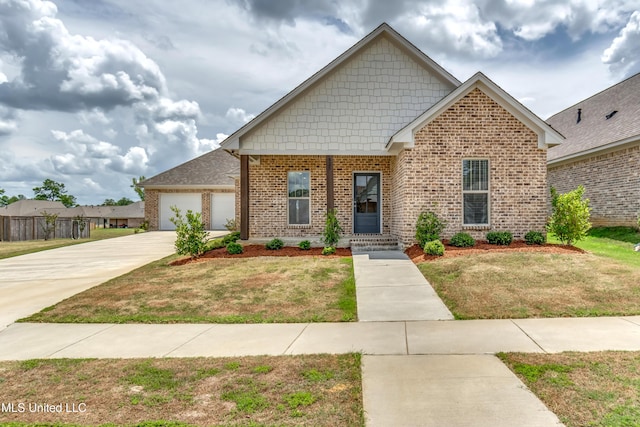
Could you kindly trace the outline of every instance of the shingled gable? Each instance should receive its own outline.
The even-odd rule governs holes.
[[[453,105],[473,90],[477,88],[510,113],[538,135],[538,148],[545,149],[562,143],[563,136],[492,81],[482,73],[478,72],[440,101],[391,137],[387,145],[388,151],[395,152],[402,148],[413,148],[415,144],[415,134],[430,122],[434,120]]]
[[[380,155],[387,154],[384,147],[390,136],[409,121],[457,87],[460,82],[387,24],[385,22],[345,52],[233,134],[222,143],[222,148],[234,154],[293,154],[298,151],[307,154],[360,154],[364,151]],[[293,120],[284,126],[291,134],[289,140],[280,133],[278,140],[269,142],[269,137],[280,129],[267,130],[268,137],[248,147],[247,138],[255,138],[255,134],[271,122],[279,119],[288,108],[351,64],[370,48],[385,41],[392,46],[393,52],[378,56],[383,59],[365,63],[373,79],[359,81],[361,87],[355,87],[352,75],[347,82],[340,82],[333,93],[322,95],[323,87],[313,93],[314,102],[320,101],[331,116],[323,118],[317,105],[310,102],[299,109],[313,117],[307,129],[305,120]],[[430,81],[425,81],[424,76],[420,76],[422,87],[417,88],[415,83],[406,81],[411,78],[408,71],[390,58],[394,53],[411,59],[415,65],[429,75]],[[374,67],[391,65],[398,70],[393,77],[398,79],[398,84],[406,86],[407,94],[398,95],[399,90],[382,87],[388,83],[378,84],[375,79],[389,76]],[[375,102],[367,103],[367,91],[376,91]],[[331,128],[336,121],[349,126],[349,130]],[[402,111],[396,115],[382,108],[392,108],[397,104]],[[340,103],[344,103],[346,115],[336,111],[341,108]],[[368,124],[360,126],[359,122],[369,120]],[[420,91],[429,92],[429,96],[422,96]],[[375,105],[377,101],[381,107],[378,112]],[[340,90],[340,100],[334,95]]]
[[[178,189],[201,188],[205,187],[213,189],[218,188],[233,188],[234,184],[233,176],[239,175],[239,160],[224,150],[219,148],[175,167],[146,180],[138,185],[146,189],[161,189],[165,188]]]
[[[556,164],[607,150],[621,148],[626,145],[640,141],[640,73],[633,76],[582,101],[550,117],[547,122],[562,133],[567,138],[565,143],[548,151],[548,165]],[[578,110],[580,110],[580,121],[578,121]]]

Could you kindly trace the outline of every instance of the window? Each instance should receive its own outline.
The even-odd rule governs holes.
[[[288,172],[288,221],[289,225],[310,225],[310,172]]]
[[[489,160],[463,160],[463,225],[489,225]]]

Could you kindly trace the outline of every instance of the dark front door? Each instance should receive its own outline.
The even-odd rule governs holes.
[[[354,176],[354,233],[380,233],[380,211],[381,207],[380,192],[380,173],[356,173]]]

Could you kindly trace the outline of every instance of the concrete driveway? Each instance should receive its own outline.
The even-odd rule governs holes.
[[[174,253],[175,232],[149,232],[64,247],[0,260],[0,331],[19,319],[30,315],[69,297],[150,262]]]

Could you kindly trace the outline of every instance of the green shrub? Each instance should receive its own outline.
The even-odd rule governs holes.
[[[180,209],[176,206],[171,206],[170,209],[174,212],[175,216],[169,219],[176,227],[176,231],[177,237],[175,243],[176,252],[180,255],[189,255],[193,258],[197,258],[205,252],[209,240],[208,233],[205,229],[204,223],[199,212],[194,213],[190,210],[187,211],[186,218],[182,216]]]
[[[475,244],[475,239],[467,233],[461,232],[456,234],[451,238],[449,243],[453,246],[460,247],[473,247]]]
[[[306,240],[299,242],[298,247],[302,250],[310,250],[311,246],[311,245],[310,241]]]
[[[265,247],[269,250],[279,250],[283,248],[284,247],[284,243],[281,239],[275,238],[266,243]]]
[[[227,235],[222,238],[222,242],[223,242],[225,246],[229,243],[232,242],[236,242],[240,237],[240,232],[236,231]]]
[[[446,222],[442,220],[434,213],[430,211],[424,211],[426,212],[421,212],[417,220],[415,237],[421,247],[423,247],[428,241],[440,240],[440,235],[446,226]]]
[[[235,218],[231,219],[226,219],[226,222],[224,226],[227,230],[233,232],[233,231],[237,231],[239,227],[238,224],[238,223]]]
[[[336,253],[336,248],[332,246],[326,246],[328,247],[324,247],[322,251],[322,255],[332,255]]]
[[[239,254],[243,253],[243,248],[241,244],[234,242],[229,242],[226,246],[226,250],[228,254],[233,254],[231,255]]]
[[[584,191],[584,187],[579,185],[576,189],[564,194],[558,194],[554,187],[551,188],[552,206],[552,215],[547,226],[548,231],[552,233],[564,244],[571,245],[577,241],[584,239],[591,227],[590,218],[590,214],[589,199],[583,199]]]
[[[525,234],[525,235],[524,239],[526,244],[529,245],[541,245],[545,243],[545,239],[544,235],[540,232],[536,231],[530,231]]]
[[[427,242],[424,246],[424,253],[428,255],[443,256],[445,251],[445,247],[444,246],[440,240],[434,240]]]
[[[512,233],[508,231],[492,231],[487,233],[486,238],[489,244],[509,246],[513,239]]]
[[[335,209],[331,209],[326,213],[325,220],[325,226],[324,230],[322,234],[321,241],[328,247],[336,247],[340,239],[340,234],[344,231],[341,226],[337,218],[337,212]]]

